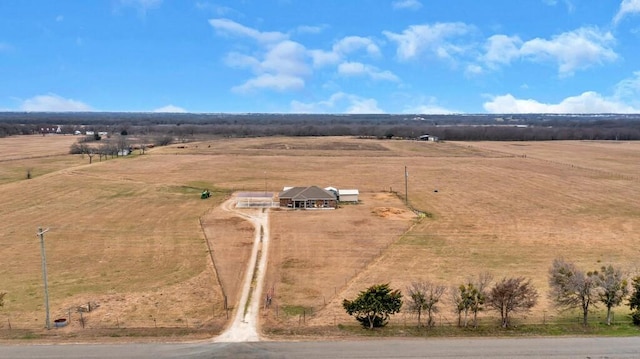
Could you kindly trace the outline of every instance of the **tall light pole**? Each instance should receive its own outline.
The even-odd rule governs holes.
[[[44,284],[45,303],[46,315],[46,328],[50,330],[50,319],[49,308],[48,287],[47,278],[46,259],[46,255],[44,243],[44,235],[49,229],[44,230],[39,226],[37,234],[40,238],[41,253],[42,263],[42,272]]]

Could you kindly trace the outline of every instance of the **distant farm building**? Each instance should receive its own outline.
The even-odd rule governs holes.
[[[316,186],[310,186],[308,187],[285,187],[283,191],[279,193],[279,202],[281,207],[301,209],[332,209],[337,208],[338,202],[336,195],[332,192]]]
[[[62,132],[61,126],[57,125],[58,126],[51,125],[53,126],[48,126],[42,127],[40,128],[40,132],[43,134],[61,134]]]
[[[339,189],[338,192],[338,200],[341,202],[358,202],[359,200],[359,191],[356,189]]]
[[[419,140],[422,141],[427,141],[438,142],[439,140],[440,139],[436,136],[426,134],[424,135],[419,136]]]

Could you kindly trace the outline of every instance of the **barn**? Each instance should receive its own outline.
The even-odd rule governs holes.
[[[281,192],[279,194],[279,202],[281,207],[303,209],[336,209],[338,202],[336,196],[331,192],[316,186],[310,186],[308,187],[296,187],[286,188]]]

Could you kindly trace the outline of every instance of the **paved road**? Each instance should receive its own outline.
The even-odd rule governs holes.
[[[75,345],[30,345],[0,346],[0,358],[151,358],[155,359],[172,358],[190,358],[194,359],[215,358],[407,358],[522,358],[530,359],[539,358],[567,359],[572,358],[592,359],[640,358],[640,336],[630,338],[553,338],[499,339],[412,339],[402,340],[396,339],[384,340],[301,342],[202,343],[160,344],[129,344],[113,345],[105,344]]]

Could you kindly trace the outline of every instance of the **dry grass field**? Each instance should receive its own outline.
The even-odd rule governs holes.
[[[589,270],[611,263],[637,273],[640,237],[640,142],[610,142],[436,143],[324,137],[296,138],[220,139],[155,148],[143,155],[92,163],[59,151],[53,168],[31,163],[35,178],[14,175],[24,170],[23,160],[35,156],[28,152],[1,163],[0,178],[0,249],[3,259],[0,268],[0,291],[8,291],[6,307],[0,310],[0,328],[6,328],[8,319],[16,326],[42,327],[44,318],[37,227],[50,227],[46,236],[52,316],[60,316],[90,301],[101,306],[88,315],[88,326],[210,326],[214,332],[224,324],[223,293],[230,299],[236,298],[252,239],[250,226],[216,207],[233,191],[265,189],[276,192],[284,186],[318,185],[360,189],[362,204],[344,206],[334,211],[273,211],[271,215],[271,245],[266,287],[275,289],[274,303],[263,315],[267,327],[298,325],[303,310],[307,326],[354,322],[341,310],[341,301],[380,281],[404,290],[411,281],[429,279],[446,285],[460,284],[466,278],[488,270],[497,278],[514,275],[531,277],[541,293],[541,302],[528,318],[533,322],[556,315],[546,300],[546,273],[554,257],[562,256]],[[433,216],[419,220],[392,191],[404,197],[404,166],[409,172],[408,195],[411,206]],[[41,148],[36,137],[10,138],[15,148]],[[439,322],[454,322],[454,314],[445,306]],[[204,187],[213,191],[215,197],[201,201],[198,194]],[[205,240],[210,242],[218,273],[214,270]],[[59,146],[67,151],[70,144],[62,141]],[[406,314],[393,320],[408,320]]]
[[[4,183],[10,182],[27,178],[28,173],[35,177],[47,173],[62,169],[80,165],[86,162],[79,156],[68,156],[70,146],[79,139],[75,136],[64,136],[48,135],[46,136],[35,135],[31,136],[24,136],[4,138],[0,140],[0,185]]]

